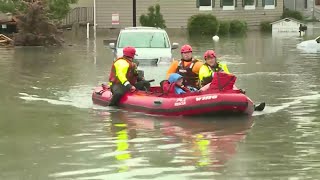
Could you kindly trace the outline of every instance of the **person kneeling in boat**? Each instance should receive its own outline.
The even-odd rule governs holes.
[[[125,93],[129,91],[133,92],[137,89],[141,90],[145,90],[146,85],[147,83],[142,78],[138,83],[138,77],[137,64],[133,62],[134,57],[136,54],[136,50],[134,47],[128,46],[123,48],[123,57],[121,57],[114,61],[111,70],[109,77],[109,84],[113,95],[110,103],[109,106],[113,106],[117,105],[121,98]],[[146,86],[150,87],[150,83]]]
[[[212,50],[207,50],[204,54],[205,64],[202,65],[199,71],[199,78],[201,87],[202,87],[211,82],[213,78],[213,73],[216,72],[226,72],[224,73],[230,74],[230,73],[226,64],[218,62],[216,58],[216,53]]]
[[[183,83],[183,76],[177,73],[172,73],[167,80],[162,81],[161,84],[164,94],[183,94],[185,93],[199,91],[195,88],[192,88],[190,89],[184,86]]]

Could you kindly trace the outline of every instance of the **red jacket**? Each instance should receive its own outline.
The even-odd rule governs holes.
[[[176,83],[170,83],[168,82],[170,81],[166,80],[161,83],[161,84],[163,92],[163,93],[168,95],[171,94],[176,94],[175,91],[175,87],[179,87],[180,88],[187,93],[188,92],[192,92],[189,89],[183,86],[183,87],[178,86]]]

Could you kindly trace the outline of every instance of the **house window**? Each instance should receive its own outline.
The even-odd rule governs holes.
[[[243,5],[245,10],[254,10],[255,8],[255,4],[257,0],[243,0]]]
[[[264,9],[275,9],[276,4],[276,0],[264,0]]]
[[[214,8],[214,0],[196,0],[197,4],[197,9],[198,7],[200,11],[211,11],[212,9],[213,6]]]
[[[224,11],[225,10],[235,10],[236,2],[236,0],[221,0],[222,4],[221,2],[221,5]]]

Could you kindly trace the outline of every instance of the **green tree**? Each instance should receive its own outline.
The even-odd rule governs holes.
[[[0,11],[5,13],[9,12],[15,15],[23,13],[26,13],[26,10],[28,10],[28,4],[33,3],[37,3],[41,2],[43,6],[43,8],[45,8],[46,13],[51,20],[60,20],[64,18],[70,11],[71,10],[70,5],[71,4],[76,3],[79,1],[77,0],[0,0]]]
[[[216,35],[217,32],[219,27],[219,23],[216,17],[211,14],[195,14],[197,15],[192,15],[188,20],[188,26],[187,24],[188,31],[190,35]]]
[[[161,14],[160,10],[160,6],[158,3],[157,5],[148,7],[148,11],[149,11],[147,15],[144,15],[144,14],[140,16],[140,24],[143,26],[153,27],[166,28],[165,21],[162,14]]]
[[[57,23],[66,16],[70,10],[70,4],[78,2],[75,0],[0,0],[0,11],[5,13],[10,12],[15,16],[17,21],[18,33],[14,35],[14,39],[15,45],[37,46],[42,45],[62,45],[63,40],[61,37],[62,32],[58,30],[56,22]]]
[[[287,18],[285,17],[293,18],[298,20],[302,20],[300,21],[304,20],[302,13],[298,11],[290,10],[286,8],[283,12],[281,19],[282,18]]]
[[[60,20],[66,17],[66,16],[70,11],[71,10],[70,5],[71,4],[77,3],[78,0],[46,0],[48,1],[49,9],[48,14],[49,12],[49,18],[53,19]]]

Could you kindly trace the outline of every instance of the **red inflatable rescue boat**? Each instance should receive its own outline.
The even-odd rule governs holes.
[[[182,95],[164,95],[160,86],[150,87],[148,92],[143,91],[129,92],[124,95],[120,100],[119,107],[137,112],[141,112],[149,114],[171,116],[193,116],[214,115],[223,113],[232,114],[243,114],[252,115],[254,108],[253,102],[244,94],[238,89],[234,87],[233,89],[224,92],[210,91],[186,93]],[[92,96],[93,103],[99,105],[108,106],[112,97],[112,94],[109,88],[98,87],[94,89]]]

